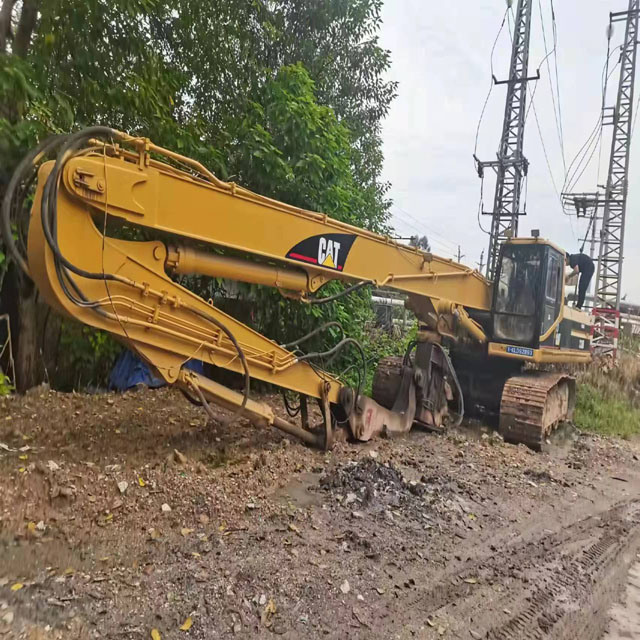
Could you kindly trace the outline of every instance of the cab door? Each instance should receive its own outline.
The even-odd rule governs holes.
[[[564,255],[552,247],[547,247],[546,256],[545,283],[543,290],[541,327],[540,332],[540,344],[552,345],[555,343],[554,338],[562,307],[563,295],[563,275]]]

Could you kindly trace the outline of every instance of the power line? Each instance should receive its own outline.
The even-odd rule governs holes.
[[[496,36],[491,50],[490,59],[491,77],[489,90],[484,102],[481,112],[476,131],[474,149],[474,155],[476,155],[479,138],[480,129],[488,103],[494,87],[494,69],[493,60],[496,47],[500,36],[503,30],[508,14],[509,8],[507,8],[503,16],[501,24]]]
[[[563,206],[562,199],[555,180],[549,159],[540,124],[534,101],[532,95],[532,105],[537,128],[546,163],[553,187],[561,207]],[[571,218],[569,218],[572,234],[576,240],[576,235]]]
[[[549,53],[547,42],[546,32],[543,13],[542,4],[541,0],[538,1],[543,40],[545,53],[545,58],[553,107],[554,116],[562,158],[563,167],[566,174],[566,163],[564,145],[561,122],[558,115],[558,109],[556,101],[549,58],[552,53],[557,61],[557,44],[554,40],[554,48]],[[560,100],[559,97],[559,87],[558,90],[558,105]]]
[[[605,79],[603,85],[601,109],[601,115],[603,112],[606,99],[606,94],[608,79],[608,67],[611,54],[611,36],[607,37],[607,56],[606,58],[604,75]],[[602,137],[601,135],[599,144],[598,163],[596,178],[596,185],[600,183],[600,175],[602,160]]]
[[[455,245],[449,247],[437,238],[430,237],[428,236],[430,243],[434,245],[438,245],[438,253],[445,253],[454,256],[455,254]],[[400,221],[406,226],[414,230],[419,234],[425,234],[425,230],[423,227],[422,229],[406,220],[400,219]]]
[[[417,224],[421,226],[420,232],[422,233],[425,229],[431,233],[436,235],[443,239],[443,241],[449,244],[453,247],[456,248],[456,243],[449,239],[441,233],[432,228],[428,224],[421,220],[417,218],[394,202],[392,206],[412,220]]]
[[[566,170],[566,165],[564,145],[564,137],[563,122],[561,104],[561,97],[558,67],[558,42],[556,16],[554,5],[554,0],[550,0],[552,19],[552,24],[554,47],[554,62],[556,82],[558,117],[559,117],[560,137],[562,142],[563,164]]]
[[[595,149],[601,142],[602,136],[603,117],[606,94],[609,79],[620,63],[619,60],[609,72],[609,60],[618,48],[611,51],[608,43],[607,56],[603,70],[601,107],[597,123],[589,135],[586,141],[576,154],[569,166],[564,182],[562,191],[567,192],[573,189],[586,170],[593,157]],[[583,165],[584,161],[588,154],[590,154],[586,164]],[[573,215],[573,212],[564,210],[567,215]],[[598,175],[600,170],[600,160],[599,158]],[[594,149],[590,147],[595,144]]]

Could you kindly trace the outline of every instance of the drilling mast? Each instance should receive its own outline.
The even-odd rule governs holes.
[[[522,184],[528,170],[528,161],[523,154],[523,146],[526,111],[527,82],[539,78],[539,72],[535,78],[528,77],[529,50],[533,0],[518,0],[513,37],[509,80],[499,81],[493,76],[494,85],[507,84],[508,86],[501,140],[496,161],[476,161],[478,173],[482,179],[485,168],[493,168],[496,173],[496,182],[493,211],[483,213],[492,217],[487,264],[487,278],[493,279],[501,244],[508,238],[518,236],[518,218],[524,213],[520,211]]]
[[[635,76],[637,56],[640,0],[629,0],[629,7],[627,11],[610,14],[610,23],[626,22],[625,37],[621,49],[619,86],[616,105],[609,113],[609,122],[613,127],[612,143],[608,176],[605,195],[596,282],[594,314],[596,318],[593,346],[595,353],[616,357],[620,319],[621,280],[622,274],[626,208],[627,204],[630,148],[633,122],[633,107]]]

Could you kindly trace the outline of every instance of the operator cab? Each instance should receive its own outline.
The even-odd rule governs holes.
[[[559,323],[563,309],[565,253],[547,241],[536,238],[517,238],[504,243],[501,248],[493,292],[492,309],[492,329],[493,341],[535,349],[551,340]]]

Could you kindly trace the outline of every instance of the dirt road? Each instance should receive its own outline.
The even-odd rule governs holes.
[[[417,432],[402,440],[380,440],[362,447],[340,443],[331,454],[310,450],[277,434],[248,426],[207,425],[205,415],[174,391],[88,396],[41,392],[3,402],[0,418],[0,638],[151,638],[155,629],[161,638],[510,638],[601,638],[608,624],[610,604],[624,596],[628,573],[640,545],[640,477],[635,448],[630,444],[577,435],[554,445],[549,453],[535,454],[469,428],[442,436]]]

